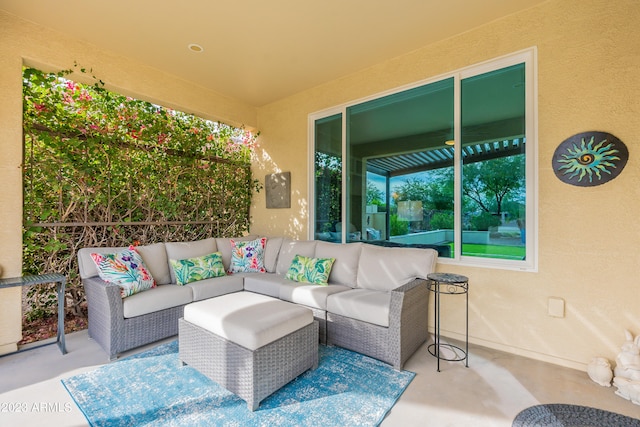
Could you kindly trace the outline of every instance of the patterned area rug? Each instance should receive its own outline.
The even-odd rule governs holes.
[[[640,419],[633,418],[600,409],[582,406],[565,404],[546,404],[533,406],[524,410],[517,415],[512,424],[513,427],[640,427]]]
[[[92,426],[228,426],[378,426],[416,374],[407,371],[397,372],[388,365],[360,354],[336,347],[319,346],[320,356],[319,367],[313,371],[308,371],[263,401],[255,412],[249,411],[245,402],[189,366],[182,366],[178,360],[178,345],[176,340],[139,354],[63,380],[64,385]]]

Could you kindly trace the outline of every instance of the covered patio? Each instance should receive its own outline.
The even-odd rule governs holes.
[[[518,413],[528,407],[544,403],[566,403],[599,408],[633,417],[639,416],[637,406],[615,395],[612,389],[599,386],[590,380],[583,372],[471,344],[469,369],[460,362],[441,363],[441,372],[436,373],[436,359],[430,355],[424,345],[408,361],[404,368],[417,374],[383,422],[382,427],[442,426],[511,427],[513,419]],[[106,355],[97,343],[88,338],[86,330],[67,335],[68,354],[62,355],[56,345],[52,345],[0,358],[0,401],[4,406],[0,414],[0,421],[3,425],[77,427],[89,425],[59,380],[95,369],[106,362]],[[147,350],[156,344],[125,353],[122,358]],[[25,414],[18,408],[29,408]]]

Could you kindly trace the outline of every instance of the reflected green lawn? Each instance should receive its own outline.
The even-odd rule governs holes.
[[[526,254],[526,250],[524,246],[504,245],[493,245],[473,244],[465,243],[463,246],[462,256],[470,256],[491,258],[515,260],[523,260]],[[454,254],[454,244],[450,242],[451,253]]]

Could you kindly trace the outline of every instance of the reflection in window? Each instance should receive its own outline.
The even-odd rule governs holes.
[[[463,262],[485,263],[489,260],[496,265],[530,268],[533,264],[526,264],[532,257],[527,214],[534,212],[529,189],[534,177],[529,166],[534,156],[527,156],[528,130],[527,111],[534,112],[527,100],[532,94],[532,85],[527,74],[527,61],[532,61],[531,52],[498,62],[493,69],[485,65],[476,73],[469,69],[440,80],[342,108],[341,114],[324,117],[320,114],[312,118],[315,128],[315,239],[347,242],[358,241],[387,246],[432,247],[437,249],[440,257]]]
[[[314,231],[315,239],[320,240],[341,242],[341,231],[335,227],[341,222],[342,212],[342,116],[338,114],[315,121],[315,160],[314,164],[315,204],[315,227]]]
[[[525,75],[523,63],[464,79],[461,83],[461,112],[463,165],[462,170],[462,256],[468,256],[520,260],[526,259],[524,226],[526,222],[525,141]],[[500,102],[486,102],[498,98]]]

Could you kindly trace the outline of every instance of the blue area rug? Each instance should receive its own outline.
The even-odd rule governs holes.
[[[263,401],[255,412],[249,411],[245,402],[189,366],[182,366],[178,360],[178,342],[174,341],[139,354],[63,380],[64,385],[92,426],[328,426],[376,426],[380,423],[415,376],[415,374],[407,371],[398,372],[382,362],[347,350],[335,347],[319,346],[319,367],[313,371],[308,371]]]

